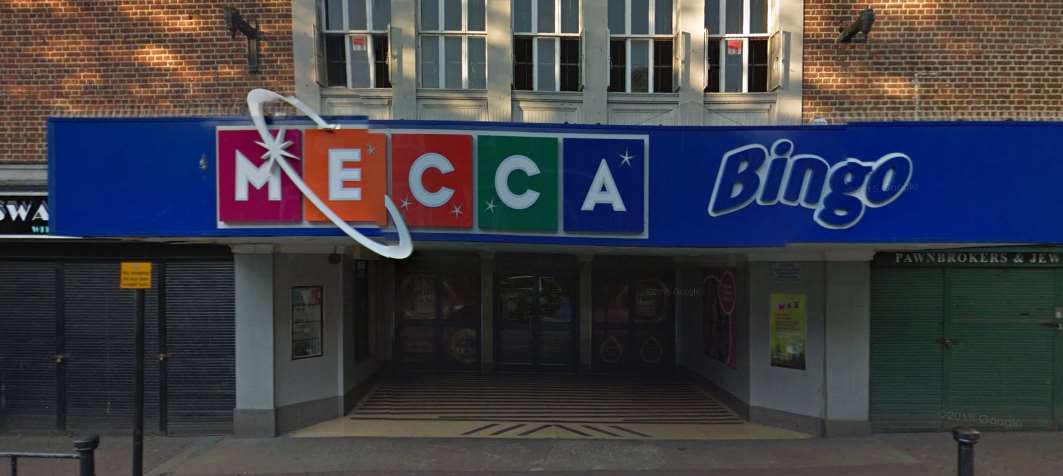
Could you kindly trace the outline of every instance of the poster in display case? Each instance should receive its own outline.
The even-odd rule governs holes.
[[[323,356],[323,317],[322,313],[323,291],[323,286],[304,286],[302,287],[292,287],[291,318],[291,348],[292,360]]]

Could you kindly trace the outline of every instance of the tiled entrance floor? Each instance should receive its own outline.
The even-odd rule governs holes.
[[[677,378],[655,379],[607,376],[537,375],[492,376],[454,375],[420,375],[389,378],[379,384],[345,417],[325,422],[291,433],[292,437],[330,437],[351,436],[592,439],[759,439],[808,438],[804,434],[747,422],[691,381]]]

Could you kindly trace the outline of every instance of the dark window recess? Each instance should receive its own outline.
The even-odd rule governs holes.
[[[708,61],[707,84],[705,92],[720,92],[721,88],[720,81],[720,44],[722,40],[718,39],[710,39],[707,45]]]
[[[353,341],[355,346],[354,355],[355,363],[360,363],[368,359],[369,355],[369,310],[368,301],[370,297],[368,274],[368,261],[358,260],[353,263],[355,276],[354,283],[354,323],[353,330],[354,336]]]
[[[610,77],[608,91],[613,92],[626,92],[626,66],[625,62],[626,58],[626,44],[624,39],[610,40]]]
[[[345,41],[346,35],[326,35],[326,39],[325,43],[327,68],[326,73],[326,86],[347,86],[347,70]]]
[[[389,68],[388,59],[389,47],[387,35],[373,35],[373,46],[375,77],[376,83],[373,87],[380,88],[390,88],[391,86],[389,75]]]
[[[533,39],[528,37],[518,37],[514,39],[514,79],[513,88],[516,90],[533,90]]]
[[[560,87],[560,91],[578,91],[580,87],[580,53],[581,51],[579,39],[570,39],[562,38],[560,41],[561,45],[560,56],[560,76],[561,80]]]
[[[653,41],[654,55],[654,92],[669,93],[673,92],[673,49],[671,40],[662,40],[658,39]]]
[[[767,92],[768,55],[768,39],[749,39],[748,87],[748,92]]]

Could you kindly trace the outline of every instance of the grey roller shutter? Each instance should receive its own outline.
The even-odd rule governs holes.
[[[0,261],[0,426],[6,425],[18,428],[54,427],[56,412],[56,366],[54,362],[56,321],[55,290],[56,263],[46,261]]]
[[[131,428],[133,409],[134,367],[134,336],[135,316],[133,291],[119,288],[119,261],[102,262],[73,262],[65,264],[65,291],[67,354],[68,427],[72,429],[84,429]],[[145,430],[158,429],[158,399],[159,393],[157,352],[158,296],[155,289],[146,291],[145,316]],[[157,267],[153,267],[153,283],[158,281]]]
[[[169,261],[166,268],[166,287],[168,350],[168,433],[173,434],[222,434],[232,432],[232,416],[235,405],[235,339],[233,269],[231,260],[210,261]]]

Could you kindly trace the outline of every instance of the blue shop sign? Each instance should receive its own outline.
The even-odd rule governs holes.
[[[900,243],[1054,243],[1063,241],[1063,222],[1046,205],[1062,201],[1063,162],[1054,158],[1063,123],[883,123],[836,126],[708,127],[610,126],[420,121],[368,121],[363,118],[330,118],[346,128],[367,131],[366,145],[328,146],[312,122],[282,119],[268,124],[306,180],[330,200],[372,200],[373,194],[393,196],[410,227],[414,241],[441,241],[648,247],[763,247],[823,243],[879,244]],[[254,141],[239,144],[241,130],[252,130],[245,118],[65,119],[49,120],[50,199],[53,232],[72,236],[190,238],[310,236],[343,235],[334,226],[316,221],[302,197],[291,198],[284,178],[262,167]],[[365,235],[388,238],[395,234],[386,216],[352,208],[350,221]],[[223,216],[224,204],[257,198],[276,211]],[[386,153],[373,155],[375,144],[386,144]]]

